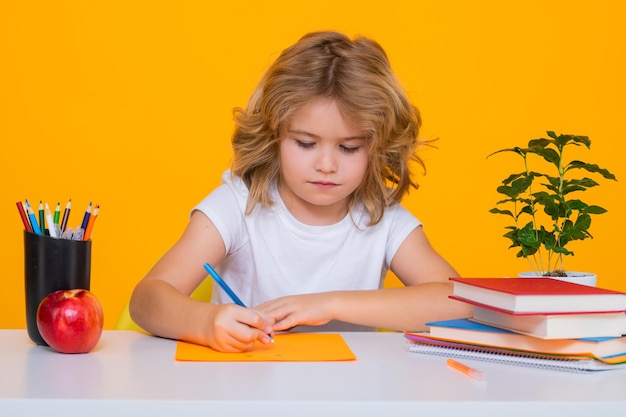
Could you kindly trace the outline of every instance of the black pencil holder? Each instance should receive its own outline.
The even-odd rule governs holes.
[[[36,320],[38,306],[45,296],[57,290],[76,289],[90,290],[91,251],[91,240],[85,241],[52,238],[46,235],[38,235],[24,230],[25,289],[26,313],[28,334],[31,340],[38,345],[47,345],[39,333]]]

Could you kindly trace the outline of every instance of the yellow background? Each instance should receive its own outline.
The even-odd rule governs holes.
[[[439,137],[438,149],[424,152],[428,175],[419,178],[422,187],[407,198],[404,204],[422,220],[433,244],[464,276],[510,276],[528,268],[503,237],[505,218],[487,213],[499,197],[494,191],[503,177],[520,168],[513,156],[485,159],[493,150],[523,144],[529,139],[544,136],[546,130],[590,136],[593,152],[580,156],[612,170],[621,182],[605,182],[583,198],[610,211],[593,219],[593,239],[574,245],[575,258],[568,258],[568,269],[597,271],[600,286],[626,290],[620,249],[626,229],[622,206],[624,194],[626,142],[626,28],[626,6],[617,1],[472,1],[410,0],[393,2],[320,0],[313,2],[275,1],[210,2],[206,1],[4,1],[0,3],[0,158],[1,279],[0,328],[24,328],[22,227],[14,202],[21,200],[75,203],[70,226],[76,226],[90,200],[102,206],[93,234],[92,289],[104,306],[106,328],[112,328],[134,285],[183,231],[191,207],[219,183],[219,175],[230,163],[231,108],[243,105],[263,72],[278,53],[308,31],[331,29],[374,37],[386,48],[396,72],[424,117],[423,137]]]

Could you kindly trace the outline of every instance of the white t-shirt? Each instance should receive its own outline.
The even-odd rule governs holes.
[[[368,290],[380,288],[395,253],[409,233],[421,224],[418,219],[400,205],[387,208],[381,221],[374,226],[366,226],[369,216],[366,211],[355,211],[336,224],[325,226],[314,226],[303,224],[293,217],[283,203],[275,185],[270,190],[274,205],[270,207],[257,206],[250,215],[245,215],[248,194],[248,189],[239,177],[232,178],[229,170],[222,175],[223,183],[197,205],[194,209],[203,212],[213,223],[221,235],[226,248],[226,256],[219,266],[220,275],[247,306],[252,307],[280,296],[341,290]],[[214,286],[212,303],[228,303],[232,302],[220,287]]]

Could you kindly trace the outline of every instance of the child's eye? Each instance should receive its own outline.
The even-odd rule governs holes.
[[[341,148],[342,152],[349,153],[347,154],[356,153],[360,148],[360,146],[352,147],[347,146],[343,145],[340,145],[340,150]]]
[[[315,142],[305,142],[300,140],[296,140],[297,145],[300,147],[307,149],[313,148],[315,146]]]

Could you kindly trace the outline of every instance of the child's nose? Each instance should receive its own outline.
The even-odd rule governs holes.
[[[329,173],[336,172],[337,168],[337,160],[333,150],[321,148],[319,152],[316,159],[315,164],[315,169],[320,172]]]

